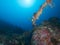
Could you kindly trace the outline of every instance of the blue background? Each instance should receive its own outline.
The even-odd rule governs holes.
[[[33,6],[29,8],[25,8],[20,6],[19,5],[17,1],[18,0],[0,0],[0,20],[2,20],[6,22],[7,23],[11,24],[15,26],[17,26],[25,30],[32,30],[33,28],[32,24],[31,19],[35,12],[37,12],[40,7],[44,2],[46,0],[36,0],[36,1]],[[55,6],[52,8],[49,6],[46,7],[43,11],[42,15],[40,16],[38,22],[37,20],[37,24],[41,23],[43,20],[47,20],[51,17],[59,17],[60,19],[60,0],[53,0],[53,2]]]

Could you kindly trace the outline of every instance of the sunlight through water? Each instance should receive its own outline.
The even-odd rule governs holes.
[[[35,4],[35,0],[18,0],[18,4],[22,7],[27,8],[31,7]]]

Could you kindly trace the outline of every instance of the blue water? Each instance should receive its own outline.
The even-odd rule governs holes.
[[[43,4],[45,0],[36,0],[36,1],[32,7],[28,8],[21,7],[17,2],[17,0],[0,0],[0,20],[2,20],[8,23],[19,27],[25,30],[32,30],[33,28],[32,24],[31,19],[34,13],[38,11],[39,7]],[[55,17],[53,16],[58,17],[60,17],[60,0],[53,0],[55,6],[52,8],[49,7],[51,6],[47,6],[44,10],[41,16],[39,17],[38,24],[42,22],[44,20],[46,20],[50,18],[51,17]]]

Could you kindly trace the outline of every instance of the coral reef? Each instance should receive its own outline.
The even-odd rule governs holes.
[[[22,29],[15,26],[9,25],[6,23],[2,22],[2,24],[0,21],[0,45],[60,45],[60,19],[55,17],[51,17],[53,18],[49,18],[48,20],[43,21],[40,25],[36,27],[32,30],[28,31],[23,31]],[[5,25],[2,25],[3,24]],[[5,28],[4,29],[4,27],[5,27]],[[7,27],[8,27],[8,28],[7,29]],[[15,30],[15,31],[14,32],[14,30]],[[17,31],[17,32],[16,33],[16,31]]]

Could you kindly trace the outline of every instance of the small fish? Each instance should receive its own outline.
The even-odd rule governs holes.
[[[38,12],[33,15],[32,22],[33,25],[37,25],[35,23],[38,18],[39,20],[39,17],[42,13],[44,8],[48,5],[51,5],[49,4],[53,1],[51,0],[46,0],[46,2],[39,8]]]
[[[47,3],[51,3],[51,0],[46,0]]]
[[[55,7],[53,6],[54,4],[52,2],[52,0],[46,0],[47,6],[48,4],[51,8]]]
[[[33,15],[32,21],[33,25],[37,25],[35,23],[37,19],[39,19],[40,14],[41,15],[44,8],[47,4],[48,3],[44,3],[39,9],[39,11]]]
[[[33,26],[36,26],[35,22],[37,17],[35,12],[34,15],[32,19]]]

